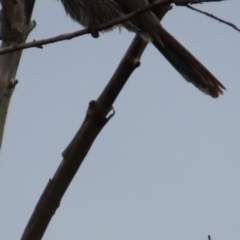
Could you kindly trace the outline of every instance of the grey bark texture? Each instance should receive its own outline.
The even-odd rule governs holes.
[[[8,46],[16,44],[25,42],[28,35],[35,26],[35,22],[30,22],[32,10],[35,2],[35,0],[21,0],[17,1],[13,0],[1,0],[2,9],[0,15],[1,19],[1,37],[2,41],[1,45],[1,49]],[[8,53],[0,56],[0,149],[2,144],[4,130],[8,109],[12,94],[17,83],[16,76],[17,71],[20,60],[23,51],[16,51],[18,52]]]

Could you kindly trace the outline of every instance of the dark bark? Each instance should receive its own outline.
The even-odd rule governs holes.
[[[80,128],[71,142],[63,153],[63,159],[52,179],[50,179],[36,206],[32,215],[23,233],[21,240],[40,240],[44,234],[51,219],[60,205],[61,200],[84,159],[96,138],[106,124],[115,113],[112,107],[112,105],[126,83],[132,73],[140,64],[140,58],[147,45],[147,43],[138,36],[136,36],[114,74],[105,88],[96,101],[90,101],[86,116]],[[171,7],[167,5],[165,9],[161,8],[159,15],[160,20]]]

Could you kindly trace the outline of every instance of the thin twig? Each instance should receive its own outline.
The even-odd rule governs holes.
[[[218,2],[227,1],[225,0],[205,0],[201,1],[197,0],[192,0],[188,1],[182,0],[177,0],[172,3],[174,3],[179,6],[185,6],[189,4],[198,4],[210,2]]]
[[[45,45],[65,40],[69,40],[76,37],[87,34],[95,33],[111,27],[125,22],[137,16],[138,15],[153,9],[158,6],[164,4],[168,4],[172,3],[177,5],[180,6],[188,6],[188,4],[194,4],[208,2],[219,2],[224,0],[159,0],[155,2],[146,6],[146,7],[137,10],[131,13],[118,18],[114,20],[97,26],[93,29],[89,28],[86,28],[82,30],[69,33],[60,35],[45,39],[37,40],[35,40],[31,42],[19,44],[12,45],[4,48],[0,50],[0,55],[24,49],[33,48],[33,47],[42,48],[43,45]]]
[[[209,17],[219,21],[220,22],[230,26],[239,32],[240,32],[240,28],[239,28],[235,25],[232,23],[224,20],[220,18],[215,16],[215,15],[209,13],[198,9],[189,5],[185,6],[190,9],[205,15]]]

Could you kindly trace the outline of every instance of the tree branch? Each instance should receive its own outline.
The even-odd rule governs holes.
[[[100,132],[115,113],[112,107],[112,105],[126,83],[132,73],[140,64],[140,59],[143,52],[147,45],[147,44],[141,37],[137,35],[130,46],[111,79],[96,101],[90,101],[86,116],[80,128],[68,146],[63,153],[63,159],[52,179],[50,179],[42,194],[26,227],[22,236],[21,240],[40,240],[42,237],[50,221],[60,204],[62,198],[88,152],[91,146]],[[167,11],[172,7],[166,5],[160,9],[158,13],[160,19],[164,16]]]
[[[179,6],[190,6],[187,4],[197,4],[207,2],[216,2],[225,1],[223,0],[159,0],[146,6],[145,8],[137,10],[131,13],[118,18],[114,20],[97,26],[93,29],[89,28],[86,28],[82,30],[69,33],[60,35],[45,39],[38,40],[34,40],[31,42],[11,45],[0,50],[0,55],[7,53],[16,51],[24,49],[33,48],[33,47],[42,48],[43,45],[45,45],[65,40],[69,40],[76,37],[87,34],[92,34],[111,27],[115,25],[123,23],[133,18],[142,13],[146,12],[155,8],[161,5],[173,3]],[[221,21],[224,22],[224,20]]]
[[[36,23],[30,21],[31,15],[35,0],[1,0],[2,7],[1,14],[1,36],[2,40],[1,49],[6,48],[12,45],[24,42],[26,41],[28,35],[34,27]],[[17,51],[15,52],[0,56],[0,149],[1,146],[3,135],[6,118],[11,97],[17,81],[15,80],[19,62],[21,57],[22,51]]]
[[[237,26],[230,22],[228,22],[220,18],[215,16],[215,15],[209,13],[198,9],[189,5],[185,6],[188,7],[190,9],[205,15],[209,17],[219,21],[220,22],[230,26],[239,32],[240,32],[240,28],[237,27]]]

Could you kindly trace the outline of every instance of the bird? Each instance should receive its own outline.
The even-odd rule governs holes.
[[[199,61],[179,42],[161,25],[158,18],[151,10],[135,17],[128,21],[104,30],[102,32],[107,32],[117,27],[121,28],[123,27],[130,31],[140,35],[144,41],[151,41],[154,45],[177,71],[181,74],[184,79],[192,84],[204,93],[214,98],[216,98],[223,94],[223,90],[227,88]],[[67,14],[75,21],[84,27],[93,28],[104,23],[108,22],[145,7],[153,0],[61,0]]]

